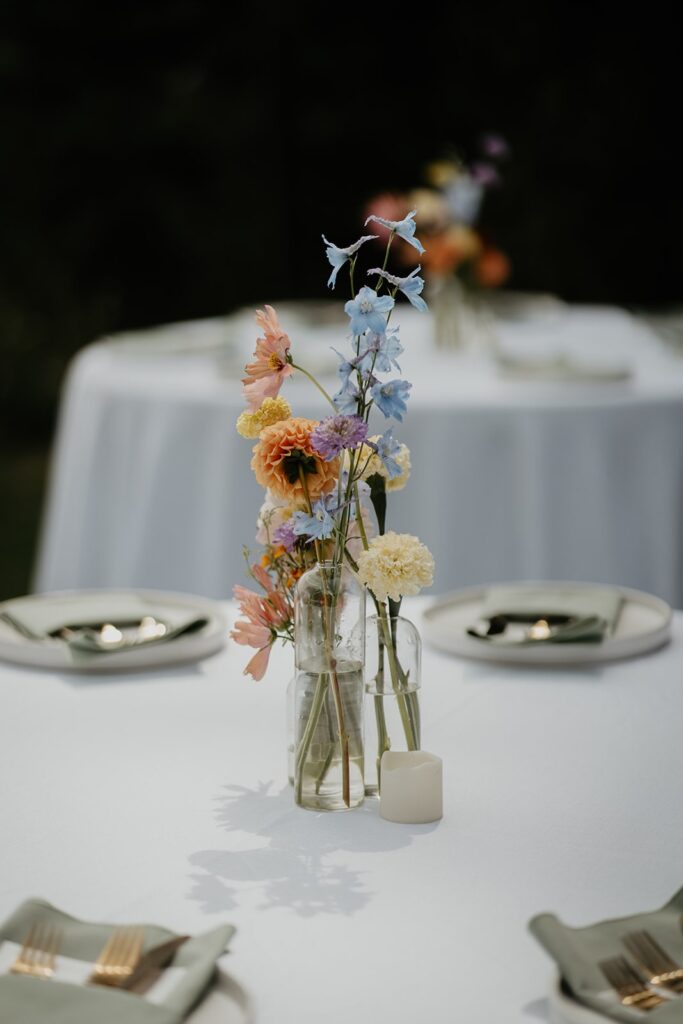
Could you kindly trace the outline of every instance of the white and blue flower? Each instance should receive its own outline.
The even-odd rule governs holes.
[[[390,313],[394,306],[394,300],[389,296],[378,296],[374,290],[367,286],[363,286],[359,291],[355,299],[349,300],[345,305],[345,311],[351,321],[351,331],[354,336],[362,335],[367,329],[377,334],[384,334],[386,329],[386,322],[384,314]]]
[[[366,271],[370,274],[378,275],[397,287],[406,297],[411,304],[421,312],[425,312],[428,308],[425,300],[421,297],[421,293],[424,287],[424,281],[421,277],[417,276],[421,269],[420,265],[406,277],[399,277],[391,274],[382,269],[378,268]]]
[[[371,221],[377,222],[390,230],[407,242],[421,253],[425,251],[420,241],[415,237],[416,225],[414,219],[415,213],[418,211],[414,210],[409,213],[400,221],[393,221],[374,215],[370,215],[365,222],[366,226]]]
[[[327,246],[326,251],[326,255],[333,269],[328,282],[328,287],[335,288],[337,274],[341,268],[360,248],[367,241],[379,237],[375,235],[364,236],[351,245],[345,248],[339,247],[329,241],[322,235],[323,240]]]
[[[371,388],[372,399],[386,418],[393,418],[401,422],[407,409],[407,401],[412,385],[406,381],[398,379],[384,383],[378,382]]]

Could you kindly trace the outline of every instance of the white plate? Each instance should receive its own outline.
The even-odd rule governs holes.
[[[251,1024],[254,1018],[251,1002],[245,990],[228,974],[219,968],[215,983],[204,998],[196,1008],[187,1018],[187,1024]]]
[[[635,590],[619,587],[623,602],[614,633],[599,643],[572,643],[508,646],[490,644],[467,635],[466,629],[479,619],[483,602],[488,588],[479,586],[457,591],[436,601],[424,614],[423,635],[429,643],[440,650],[466,658],[506,664],[541,665],[567,665],[603,662],[637,656],[661,647],[670,640],[672,612],[668,604],[655,596]],[[553,581],[552,585],[590,590],[596,584],[586,583],[565,583]],[[549,588],[551,584],[546,581],[505,585]]]
[[[171,610],[206,616],[208,623],[202,629],[163,643],[94,656],[86,664],[73,665],[66,645],[58,639],[34,641],[22,636],[8,624],[0,620],[0,659],[32,667],[90,673],[140,670],[194,662],[218,652],[226,644],[227,626],[219,605],[210,599],[182,594],[140,590],[135,592],[149,602],[151,612],[160,619]],[[20,600],[27,602],[47,601],[68,607],[69,603],[77,599],[81,606],[83,598],[91,594],[102,595],[102,591],[68,591],[58,593],[28,596]],[[117,598],[132,591],[111,591],[112,597]]]
[[[549,995],[550,1017],[552,1024],[606,1024],[609,1018],[578,1002],[562,987],[561,978],[554,974],[550,987]]]

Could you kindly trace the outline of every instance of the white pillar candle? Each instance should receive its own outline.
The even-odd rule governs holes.
[[[443,778],[442,759],[424,751],[387,751],[382,755],[381,766],[380,814],[386,820],[401,823],[421,824],[435,821],[443,817]]]

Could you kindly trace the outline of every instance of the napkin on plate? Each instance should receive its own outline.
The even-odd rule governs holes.
[[[486,592],[480,614],[481,619],[489,620],[497,616],[516,616],[532,622],[549,616],[564,615],[583,620],[583,625],[556,636],[551,636],[544,640],[533,640],[528,643],[598,642],[614,631],[624,597],[618,589],[609,587],[583,587],[559,586],[551,584],[534,586],[510,584],[489,587]],[[489,642],[503,644],[512,642],[503,634],[480,638]]]
[[[0,1020],[20,1024],[55,1021],[65,1024],[179,1024],[205,992],[215,971],[216,961],[225,951],[235,929],[228,924],[188,940],[179,949],[170,968],[163,972],[161,980],[146,993],[145,997],[121,990],[84,984],[89,972],[115,926],[82,922],[58,910],[42,900],[27,900],[0,928]],[[31,926],[37,920],[61,929],[62,940],[57,958],[55,975],[48,981],[7,973]],[[173,933],[156,926],[146,926],[144,951],[173,938]],[[79,968],[82,979],[80,983],[59,979],[78,976]]]
[[[622,918],[603,921],[583,928],[572,928],[565,925],[553,914],[543,913],[529,921],[529,930],[554,960],[576,999],[609,1018],[625,1023],[644,1018],[653,1024],[680,1024],[683,1014],[682,1000],[679,996],[647,1013],[638,1013],[623,1006],[603,975],[598,965],[601,960],[627,954],[621,938],[629,932],[646,928],[677,963],[683,964],[683,934],[680,923],[683,906],[683,888],[662,909]]]
[[[24,635],[37,641],[54,640],[50,634],[67,626],[98,626],[106,622],[116,623],[139,622],[145,616],[160,617],[159,608],[138,593],[103,592],[94,594],[87,592],[82,595],[33,596],[6,601],[0,607],[0,618]],[[183,608],[168,608],[164,606],[163,618],[168,627],[165,635],[146,642],[156,644],[170,641],[205,621],[205,617]],[[130,649],[130,644],[108,647],[97,645],[88,635],[76,635],[66,642],[75,660],[82,661],[103,653],[109,655]]]

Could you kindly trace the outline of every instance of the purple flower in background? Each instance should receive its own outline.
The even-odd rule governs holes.
[[[351,256],[355,254],[366,241],[374,239],[378,237],[377,235],[364,236],[351,245],[345,248],[339,247],[330,242],[322,235],[323,240],[327,246],[326,255],[333,269],[328,282],[328,287],[334,288],[336,283],[336,278],[339,271],[344,264]]]
[[[365,335],[362,341],[362,345],[365,349],[357,364],[362,373],[369,373],[375,370],[379,373],[389,373],[394,366],[400,373],[400,367],[396,359],[404,350],[398,336],[399,327],[389,329],[385,335],[379,335],[372,333]]]
[[[504,137],[497,133],[486,133],[481,140],[481,149],[485,156],[495,159],[504,159],[510,155],[510,147]]]
[[[473,180],[484,187],[492,187],[500,184],[501,180],[500,174],[495,166],[489,163],[480,161],[471,165],[470,172]]]
[[[379,223],[390,230],[395,233],[415,248],[422,254],[425,250],[419,240],[415,237],[416,224],[413,218],[418,211],[414,210],[409,213],[400,221],[392,221],[376,215],[370,215],[365,222],[366,226],[371,220]]]
[[[402,278],[391,274],[381,269],[377,268],[367,271],[368,274],[377,274],[397,287],[406,297],[413,306],[421,312],[425,312],[428,308],[424,299],[422,299],[420,294],[424,286],[424,280],[418,276],[422,266],[418,266],[410,275]]]
[[[328,538],[332,535],[334,528],[334,520],[331,512],[336,511],[334,497],[329,495],[314,503],[311,514],[301,511],[295,512],[292,518],[294,523],[293,530],[298,537],[306,536],[309,543],[315,540],[323,540]]]
[[[386,418],[396,418],[400,423],[407,409],[407,399],[412,386],[409,382],[401,380],[395,380],[384,383],[377,382],[371,389],[371,394],[377,406]]]
[[[367,423],[358,415],[341,415],[331,416],[320,422],[311,433],[311,443],[316,450],[326,461],[330,461],[339,455],[342,450],[355,448],[367,438]]]
[[[291,517],[275,530],[273,534],[273,542],[277,545],[281,545],[288,553],[292,550],[297,542],[298,538],[294,528],[294,523]]]
[[[401,448],[401,444],[393,435],[393,428],[389,428],[384,434],[380,436],[374,441],[368,442],[369,446],[375,448],[375,453],[382,463],[387,473],[388,478],[391,479],[401,475],[402,469],[394,457],[398,454]]]
[[[345,311],[351,320],[351,331],[354,336],[362,335],[367,329],[382,335],[386,329],[386,321],[383,314],[390,312],[394,305],[394,300],[389,296],[378,296],[376,292],[367,286],[363,286],[359,291],[355,299],[348,301],[345,305]]]

